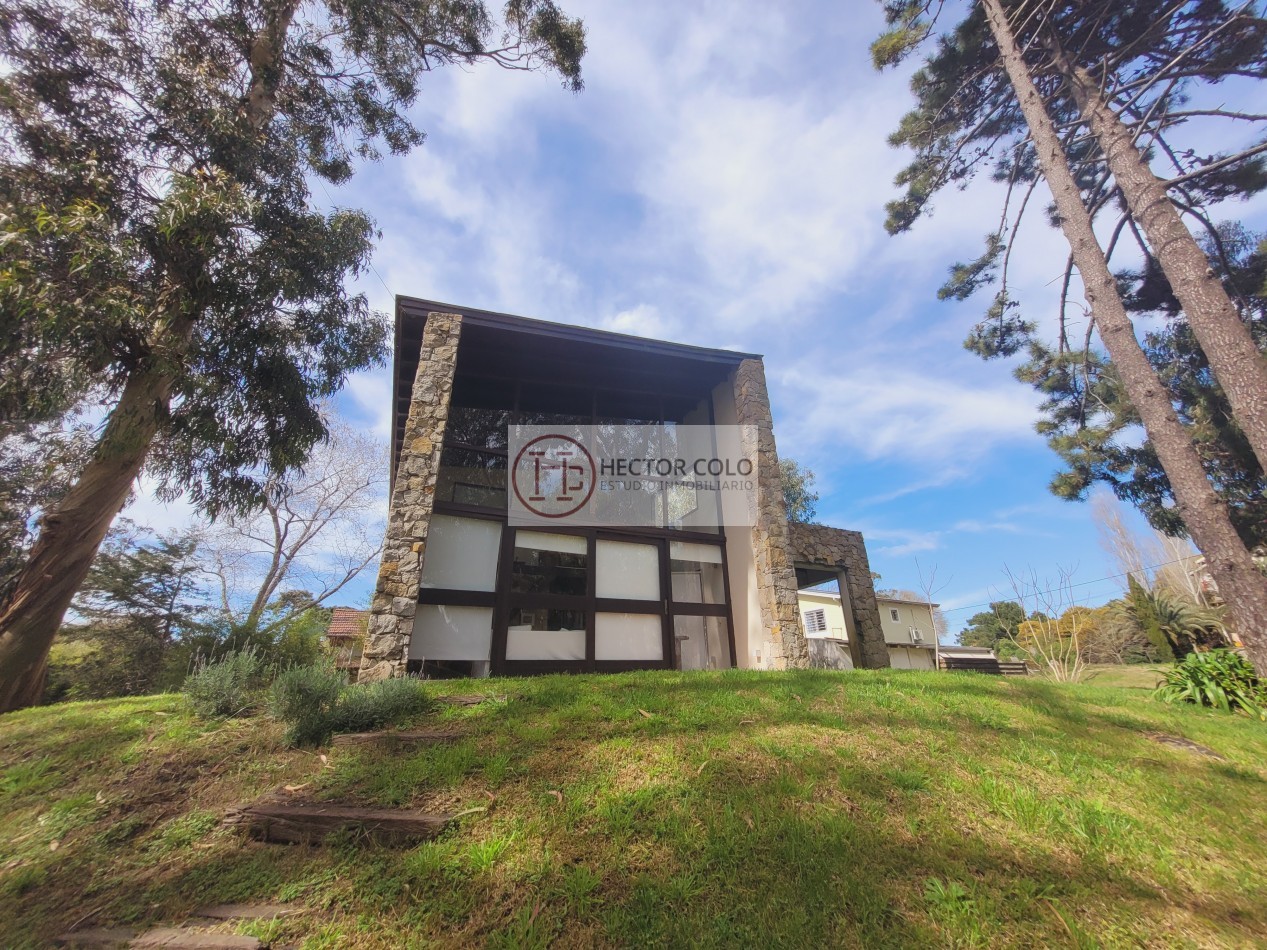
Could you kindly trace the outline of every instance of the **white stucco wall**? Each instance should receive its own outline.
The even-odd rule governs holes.
[[[879,612],[892,667],[903,669],[934,669],[936,664],[934,647],[935,639],[932,613],[928,605],[878,598]],[[820,637],[847,640],[848,636],[844,611],[839,597],[831,593],[812,591],[800,591],[798,598],[807,637]],[[816,609],[823,609],[827,630],[812,633],[806,615]],[[915,641],[910,631],[913,626],[923,634],[923,642]],[[892,611],[898,612],[895,621]]]

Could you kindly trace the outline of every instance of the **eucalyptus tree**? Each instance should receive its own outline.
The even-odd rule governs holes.
[[[1178,132],[1194,121],[1262,122],[1264,116],[1193,102],[1204,86],[1236,78],[1260,79],[1267,70],[1267,24],[1246,6],[1233,11],[1220,2],[1095,1],[1062,5],[1045,0],[983,0],[941,38],[911,82],[917,106],[905,116],[891,141],[913,147],[916,158],[897,177],[907,194],[890,204],[889,230],[896,233],[912,226],[941,187],[966,184],[984,168],[1008,186],[1004,209],[980,259],[954,267],[942,296],[962,299],[995,280],[1002,281],[986,314],[967,342],[984,356],[1012,355],[1035,340],[1035,323],[1022,317],[1007,285],[1009,258],[1021,220],[1039,181],[1046,181],[1054,202],[1048,213],[1069,239],[1071,251],[1064,282],[1057,349],[1066,347],[1071,327],[1066,308],[1072,271],[1077,269],[1089,307],[1086,334],[1096,329],[1167,475],[1184,524],[1209,562],[1254,661],[1267,669],[1267,585],[1235,528],[1159,378],[1143,352],[1108,261],[1124,231],[1166,276],[1260,464],[1267,455],[1267,370],[1241,315],[1230,302],[1214,262],[1200,248],[1179,214],[1186,214],[1218,239],[1208,209],[1229,196],[1251,194],[1267,186],[1259,142],[1231,154],[1202,155],[1179,144]],[[885,6],[891,29],[872,46],[878,67],[895,63],[932,37],[940,5],[906,1]],[[1108,209],[1118,215],[1102,248],[1095,227],[1095,217]],[[1163,158],[1176,166],[1173,176],[1162,180],[1153,169]],[[1200,254],[1201,268],[1193,269],[1192,247]]]
[[[512,70],[552,69],[578,91],[585,30],[549,0],[510,0],[497,16],[480,0],[328,0],[300,5],[296,0],[9,0],[0,14],[0,247],[0,431],[16,430],[87,408],[103,420],[93,451],[70,489],[46,508],[27,560],[0,605],[0,711],[34,701],[54,633],[108,528],[144,467],[168,497],[185,493],[210,516],[257,505],[272,478],[300,464],[325,433],[317,402],[340,388],[347,374],[384,358],[386,321],[345,283],[368,266],[374,225],[359,210],[316,211],[309,198],[310,182],[345,182],[361,162],[410,151],[424,139],[408,113],[429,70],[489,62]]]

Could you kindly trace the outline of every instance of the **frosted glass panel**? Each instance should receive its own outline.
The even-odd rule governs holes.
[[[423,560],[421,587],[493,592],[496,588],[497,564],[502,528],[499,522],[434,514],[431,520]]]
[[[677,668],[682,670],[723,669],[731,666],[726,621],[721,617],[680,616],[674,617],[674,637]]]
[[[722,548],[718,545],[683,542],[670,542],[670,563],[672,594],[674,600],[681,603],[704,603],[719,604],[725,602],[725,581],[722,568]]]
[[[410,659],[426,660],[489,661],[490,655],[493,608],[433,605],[418,605],[409,651]]]
[[[597,544],[597,562],[596,595],[601,598],[656,600],[660,599],[659,548],[653,545],[599,540]]]
[[[662,618],[657,614],[596,613],[595,660],[630,660],[657,661],[663,659]]]
[[[568,535],[551,534],[521,530],[516,533],[516,547],[581,555],[586,554],[587,543],[584,537]]]
[[[722,553],[720,545],[672,541],[670,541],[670,559],[705,563],[722,564]]]

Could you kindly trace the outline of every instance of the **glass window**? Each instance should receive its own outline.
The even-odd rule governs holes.
[[[680,616],[674,617],[674,637],[676,668],[683,670],[712,669],[725,669],[731,666],[729,643],[725,618],[720,617]]]
[[[642,600],[657,600],[661,597],[659,548],[655,545],[599,540],[596,549],[597,572],[596,581],[596,597]]]
[[[515,593],[531,593],[585,596],[587,592],[587,541],[582,537],[517,530],[512,570],[511,591]]]
[[[722,561],[722,551],[720,545],[671,541],[670,549],[673,600],[683,603],[725,603],[725,585]]]
[[[507,635],[506,660],[584,660],[586,653],[586,613],[582,610],[513,608],[510,613]]]
[[[409,658],[414,660],[477,661],[488,662],[490,654],[493,608],[437,605],[418,605],[409,648]]]
[[[502,529],[499,522],[434,514],[429,525],[424,555],[421,584],[422,588],[436,588],[493,592],[496,588],[497,565]]]
[[[505,451],[508,447],[508,435],[512,412],[508,409],[494,409],[451,406],[445,428],[444,439],[446,444],[457,443],[481,448]]]
[[[447,446],[442,451],[436,490],[436,500],[494,508],[506,510],[507,459],[504,454]]]
[[[626,660],[659,661],[663,659],[662,619],[659,614],[597,613],[595,617],[595,660]]]

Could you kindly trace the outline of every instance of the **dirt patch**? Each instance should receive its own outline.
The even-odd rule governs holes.
[[[1183,737],[1175,736],[1159,732],[1145,731],[1144,736],[1157,743],[1177,748],[1220,761],[1226,761],[1226,757],[1206,746],[1201,745]]]

